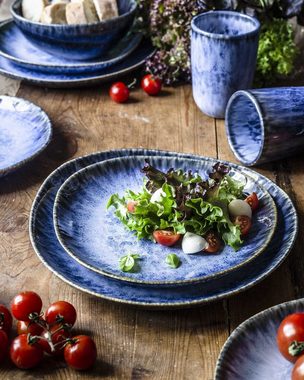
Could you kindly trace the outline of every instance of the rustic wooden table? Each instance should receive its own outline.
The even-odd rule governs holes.
[[[296,244],[285,263],[262,283],[247,291],[227,300],[192,309],[172,311],[149,311],[113,303],[87,295],[71,287],[56,277],[43,265],[35,254],[29,239],[28,226],[29,212],[36,193],[46,176],[61,164],[71,158],[102,150],[131,147],[143,147],[193,153],[235,161],[226,141],[223,121],[214,120],[203,115],[193,102],[190,86],[164,90],[161,96],[153,98],[145,95],[139,90],[135,90],[129,103],[124,105],[113,104],[107,94],[108,87],[73,90],[50,90],[22,85],[17,94],[41,106],[49,115],[54,125],[54,138],[47,151],[21,170],[0,180],[0,227],[1,251],[0,302],[7,304],[18,291],[26,289],[34,290],[41,295],[45,305],[59,299],[70,301],[75,305],[79,313],[77,329],[92,334],[97,344],[99,360],[94,369],[87,373],[77,373],[67,368],[63,363],[49,359],[36,371],[22,372],[7,364],[0,369],[0,379],[85,379],[100,378],[119,379],[208,380],[213,378],[214,368],[219,351],[232,330],[250,316],[270,306],[302,296],[304,292],[304,262],[303,257],[304,233],[304,155],[256,169],[272,179],[290,195],[298,210],[300,229]]]

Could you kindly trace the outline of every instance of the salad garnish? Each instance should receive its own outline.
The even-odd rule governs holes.
[[[172,253],[172,254],[167,255],[166,260],[165,260],[168,265],[174,269],[178,268],[180,266],[181,262],[179,258],[176,254]]]
[[[132,254],[130,253],[124,256],[119,259],[119,268],[124,272],[129,272],[134,271],[135,268],[138,260],[140,259],[140,255],[136,254]]]

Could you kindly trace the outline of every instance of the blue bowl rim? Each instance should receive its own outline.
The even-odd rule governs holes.
[[[225,117],[225,125],[226,133],[230,148],[231,148],[234,154],[240,162],[247,166],[252,166],[258,163],[261,157],[264,148],[265,136],[265,127],[263,118],[263,114],[259,104],[257,100],[254,96],[250,91],[241,90],[234,93],[229,100],[226,108]],[[261,145],[259,151],[254,160],[247,160],[240,155],[233,142],[231,138],[230,131],[231,126],[228,121],[230,109],[234,101],[240,96],[244,96],[248,98],[252,103],[254,105],[259,117],[261,132]]]
[[[206,12],[196,15],[191,21],[191,27],[192,31],[210,38],[224,40],[235,40],[245,38],[243,37],[253,36],[259,33],[260,27],[260,23],[257,18],[238,12],[234,11],[220,10],[214,10]],[[231,36],[226,35],[222,34],[208,32],[201,29],[195,24],[197,20],[203,17],[207,17],[216,14],[229,15],[234,17],[238,16],[251,21],[255,26],[254,30],[239,35]]]
[[[35,22],[27,19],[20,14],[16,13],[14,8],[15,8],[19,2],[21,7],[21,0],[15,0],[12,4],[10,8],[10,12],[14,18],[21,22],[31,25],[50,28],[60,30],[66,30],[70,29],[72,30],[78,27],[95,27],[98,25],[102,25],[116,23],[116,21],[120,20],[131,14],[135,12],[137,8],[137,2],[134,0],[129,0],[131,5],[131,9],[127,12],[119,15],[119,16],[106,20],[93,23],[77,24],[46,24],[39,22]]]

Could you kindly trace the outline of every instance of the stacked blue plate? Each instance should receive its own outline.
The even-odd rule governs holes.
[[[33,204],[30,221],[30,235],[33,246],[38,256],[45,265],[60,278],[76,288],[99,297],[119,302],[147,307],[165,308],[172,307],[188,307],[221,299],[248,289],[263,279],[279,266],[286,257],[293,245],[297,231],[297,219],[294,207],[288,196],[277,186],[267,178],[249,169],[230,164],[237,174],[241,169],[247,180],[248,191],[257,191],[263,205],[256,215],[253,229],[243,247],[236,253],[227,247],[218,255],[183,255],[180,248],[163,248],[149,241],[138,242],[134,236],[125,230],[113,214],[113,210],[106,211],[105,203],[113,192],[123,193],[126,189],[137,190],[142,184],[142,176],[138,170],[147,157],[153,165],[164,170],[170,167],[191,168],[203,173],[209,170],[218,160],[198,156],[162,151],[135,149],[101,152],[67,162],[52,173],[42,185]],[[118,270],[118,260],[127,251],[138,253],[145,259],[140,263],[141,269],[139,273],[124,273]],[[176,271],[163,264],[165,255],[177,251],[183,263]]]

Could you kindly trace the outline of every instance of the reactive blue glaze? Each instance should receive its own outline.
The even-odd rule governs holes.
[[[297,312],[304,312],[304,300],[301,299],[284,303],[265,310],[250,318],[235,329],[224,345],[220,354],[216,367],[215,380],[267,380],[271,379],[278,380],[286,380],[291,379],[291,375],[293,364],[286,360],[280,353],[277,347],[276,340],[277,330],[282,320],[288,315]]]
[[[243,91],[236,92],[229,101],[226,113],[226,132],[230,146],[237,158],[244,164],[249,166],[271,161],[278,160],[304,150],[304,87],[284,87],[282,88],[274,88]]]
[[[268,190],[274,199],[278,209],[278,224],[275,237],[271,242],[265,253],[246,266],[228,275],[196,285],[188,285],[170,288],[170,292],[166,287],[137,286],[125,283],[124,285],[117,281],[96,273],[79,264],[67,254],[58,241],[54,230],[52,212],[56,193],[65,180],[74,173],[89,165],[108,159],[132,155],[143,155],[147,156],[162,155],[201,159],[200,156],[161,151],[137,149],[131,150],[122,150],[102,152],[75,159],[62,165],[48,177],[42,185],[33,204],[30,217],[30,238],[36,253],[42,262],[57,276],[72,286],[87,293],[106,299],[118,302],[147,307],[165,308],[172,307],[187,307],[222,299],[245,290],[258,283],[270,274],[284,261],[293,245],[297,234],[297,221],[296,210],[286,193],[265,177],[246,168],[242,168],[243,172],[251,176]],[[210,158],[210,164],[216,161]],[[233,165],[236,169],[240,169],[238,165]]]
[[[260,201],[260,207],[253,217],[253,227],[240,249],[236,253],[230,246],[225,246],[218,255],[198,254],[190,255],[184,254],[180,246],[174,247],[165,247],[146,239],[138,240],[135,235],[127,229],[114,214],[115,208],[107,209],[107,204],[112,194],[124,195],[126,190],[137,192],[141,191],[145,176],[141,172],[146,156],[118,158],[95,164],[77,172],[66,181],[58,191],[54,207],[54,223],[57,236],[61,244],[72,257],[90,269],[120,280],[151,284],[182,284],[214,278],[234,270],[254,259],[265,250],[273,235],[276,225],[276,208],[270,195],[252,179],[248,176],[244,192],[250,194],[255,191]],[[149,158],[150,165],[166,172],[171,168],[180,169],[199,173],[203,178],[207,179],[212,167],[209,160],[194,160],[183,158],[158,156]],[[119,268],[119,259],[129,252],[139,254],[141,258],[140,263],[140,270],[136,273],[129,272],[124,274]],[[180,267],[174,270],[165,263],[166,256],[173,252],[178,255],[181,261]]]
[[[119,16],[108,20],[90,24],[66,25],[53,24],[51,25],[34,22],[26,19],[22,16],[21,4],[23,0],[16,0],[11,8],[11,13],[16,24],[29,39],[39,48],[52,54],[69,59],[78,60],[85,60],[100,57],[108,51],[109,47],[127,33],[133,22],[137,8],[137,4],[135,0],[118,0],[118,4]]]
[[[21,67],[0,56],[0,74],[16,79],[21,80],[40,86],[44,86],[58,88],[78,87],[89,86],[115,80],[121,76],[129,73],[141,67],[147,58],[152,54],[154,50],[149,42],[143,41],[135,51],[123,61],[101,70],[100,72],[94,73],[79,73],[75,74],[69,73],[47,73]]]
[[[224,118],[226,105],[229,99],[234,92],[238,90],[250,88],[254,75],[256,62],[258,43],[258,37],[260,24],[257,20],[249,16],[235,12],[229,11],[212,11],[195,16],[191,23],[191,62],[193,94],[194,100],[201,111],[212,117]]]
[[[30,69],[53,73],[84,73],[98,71],[117,63],[127,58],[139,45],[142,39],[141,33],[135,34],[128,34],[116,44],[104,55],[102,59],[97,58],[83,62],[52,55],[39,49],[28,40],[15,24],[13,21],[6,21],[0,24],[0,55],[21,66]]]
[[[23,99],[5,96],[0,96],[0,118],[1,122],[0,127],[0,177],[18,168],[32,159],[40,153],[48,144],[51,138],[52,130],[50,121],[45,112],[35,105]]]

